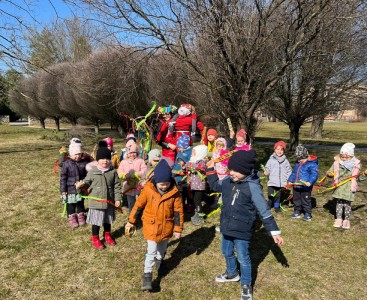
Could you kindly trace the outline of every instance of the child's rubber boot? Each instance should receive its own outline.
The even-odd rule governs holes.
[[[70,227],[75,228],[77,228],[79,225],[77,219],[77,214],[73,213],[75,214],[70,214],[69,217],[69,223]]]
[[[99,249],[103,249],[105,248],[104,244],[100,241],[99,236],[92,236],[91,238],[92,242],[92,246],[96,249],[101,250]]]
[[[115,246],[116,244],[115,240],[112,237],[110,232],[104,232],[104,236],[105,240],[108,245]]]
[[[342,223],[342,228],[345,229],[350,229],[350,221],[348,220],[344,220]]]
[[[141,290],[144,291],[151,291],[152,289],[152,273],[144,273],[143,277],[142,278],[143,280]]]
[[[335,219],[333,226],[335,228],[341,228],[342,226],[343,220],[341,219]]]
[[[78,212],[77,219],[80,227],[81,226],[82,226],[86,224],[85,220],[85,216],[84,212],[80,212],[79,214]]]

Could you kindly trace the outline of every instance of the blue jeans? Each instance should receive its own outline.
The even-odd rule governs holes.
[[[250,241],[235,238],[230,236],[222,235],[222,243],[221,247],[222,253],[225,258],[226,262],[226,271],[229,276],[234,275],[238,273],[237,268],[237,260],[239,261],[240,267],[241,278],[240,279],[241,285],[246,284],[250,286],[252,282],[251,271],[252,273],[251,265],[251,261],[249,249]],[[236,247],[237,255],[237,259],[234,254],[234,247]]]

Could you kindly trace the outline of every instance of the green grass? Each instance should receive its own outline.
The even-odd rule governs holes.
[[[219,221],[218,216],[211,218],[201,227],[194,227],[187,221],[182,239],[170,241],[166,259],[171,272],[160,280],[160,292],[142,293],[140,289],[146,245],[140,229],[132,239],[121,235],[127,216],[118,214],[113,230],[118,245],[98,252],[90,246],[90,226],[71,230],[66,219],[61,218],[62,207],[60,203],[58,190],[59,178],[52,170],[60,145],[68,141],[52,139],[53,132],[37,129],[11,127],[0,125],[0,157],[2,168],[0,196],[1,217],[0,222],[0,299],[239,299],[239,283],[227,284],[214,283],[214,276],[224,271],[225,263],[220,251],[220,236],[213,230]],[[366,291],[365,283],[367,263],[365,246],[367,241],[367,181],[360,183],[360,189],[353,204],[352,226],[349,231],[336,230],[332,227],[333,217],[329,210],[323,207],[331,198],[331,193],[315,194],[317,206],[314,210],[312,223],[289,219],[291,208],[287,208],[284,217],[277,220],[286,244],[280,248],[272,244],[263,228],[257,228],[252,245],[252,253],[256,278],[254,289],[254,299],[364,299]],[[333,128],[325,127],[330,133],[328,141],[334,141],[339,144],[349,141],[355,141],[357,145],[366,143],[364,129],[367,124],[335,124],[344,131],[343,135]],[[332,164],[333,157],[338,151],[315,149],[312,153],[318,156],[320,161],[320,175]],[[287,138],[286,128],[277,123],[277,127],[264,125],[258,135],[262,137]],[[272,150],[272,145],[255,145],[259,162],[265,163]],[[363,163],[367,161],[367,154],[356,149],[356,153]],[[90,150],[96,138],[90,137],[85,144],[86,150]],[[122,148],[122,139],[116,139],[117,148]],[[302,129],[302,136],[306,136],[307,130]]]

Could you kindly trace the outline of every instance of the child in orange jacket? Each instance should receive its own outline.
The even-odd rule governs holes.
[[[184,219],[183,207],[181,197],[175,181],[172,177],[172,171],[166,160],[161,160],[156,166],[152,181],[146,184],[136,202],[129,216],[129,221],[126,225],[127,229],[134,227],[140,216],[143,223],[143,231],[144,237],[147,241],[147,252],[145,258],[144,272],[143,279],[142,290],[152,290],[152,275],[154,263],[158,271],[158,275],[160,275],[160,267],[168,246],[168,241],[173,235],[176,239],[181,237]]]

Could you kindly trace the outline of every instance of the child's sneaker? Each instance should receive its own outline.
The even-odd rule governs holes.
[[[311,221],[312,217],[309,213],[305,213],[303,219],[305,221]]]
[[[300,211],[296,210],[292,213],[291,218],[296,219],[301,218],[301,216]]]
[[[242,284],[241,299],[242,300],[250,300],[254,299],[252,297],[252,290],[251,286],[244,284],[243,286]]]
[[[74,214],[70,214],[69,217],[69,224],[71,228],[77,228],[79,225],[77,219],[77,215],[75,212]]]
[[[204,217],[203,217],[199,215],[197,217],[191,220],[193,225],[198,226],[205,222]]]
[[[142,285],[141,290],[144,291],[151,291],[152,289],[152,273],[144,273],[142,279]]]
[[[240,275],[238,273],[234,275],[230,276],[229,276],[227,272],[224,273],[216,276],[215,281],[218,282],[236,282],[240,280]]]
[[[335,221],[333,225],[334,228],[341,228],[342,226],[342,224],[343,220],[341,219],[335,219]]]
[[[350,221],[348,220],[344,220],[342,223],[342,228],[345,229],[350,229]]]

